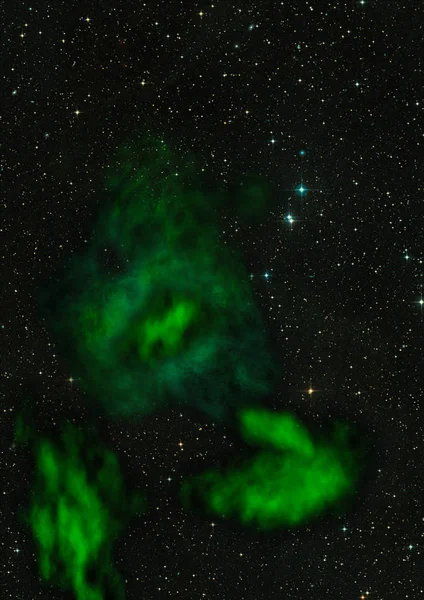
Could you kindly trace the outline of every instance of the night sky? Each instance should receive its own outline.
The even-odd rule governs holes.
[[[83,429],[87,422],[96,424],[107,447],[117,455],[128,486],[147,493],[149,510],[133,518],[114,544],[114,564],[123,577],[127,600],[170,598],[224,600],[266,600],[271,598],[369,600],[418,599],[424,592],[424,451],[423,374],[424,280],[422,147],[423,143],[422,6],[419,0],[250,1],[178,2],[44,0],[8,3],[2,33],[1,204],[0,340],[2,423],[1,598],[57,600],[74,597],[41,581],[31,530],[18,521],[15,509],[28,501],[33,463],[27,448],[15,444],[13,432],[24,395],[33,398],[38,433],[45,434],[66,417]],[[136,133],[164,139],[181,159],[190,155],[210,188],[229,192],[228,206],[220,207],[220,240],[241,256],[279,368],[279,383],[264,403],[275,411],[290,411],[317,432],[338,420],[354,425],[368,448],[363,478],[351,507],[341,515],[326,515],[297,528],[266,535],[185,511],[177,499],[178,483],[204,463],[217,464],[243,447],[232,426],[211,420],[206,414],[172,404],[148,416],[123,422],[94,415],[36,301],[40,283],[56,276],[57,270],[89,243],[95,218],[101,211],[105,169],[114,151]],[[231,205],[231,191],[250,172],[262,180],[272,195],[269,209],[257,222],[245,224]]]

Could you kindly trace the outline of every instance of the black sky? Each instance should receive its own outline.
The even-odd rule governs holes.
[[[8,2],[2,32],[1,190],[0,341],[2,418],[2,598],[61,600],[65,595],[40,583],[31,535],[16,519],[16,508],[27,501],[32,462],[25,450],[13,445],[13,429],[24,394],[33,395],[40,434],[67,414],[78,424],[94,417],[56,348],[56,342],[36,306],[37,285],[90,240],[92,222],[101,207],[104,167],[115,149],[137,132],[167,139],[177,156],[196,155],[199,169],[217,189],[229,189],[249,172],[259,175],[274,189],[273,207],[254,227],[241,224],[229,205],[222,215],[221,239],[241,252],[281,370],[281,379],[268,405],[278,410],[290,410],[319,429],[339,419],[356,425],[370,447],[367,475],[350,513],[277,536],[264,537],[185,513],[176,500],[177,483],[204,459],[217,462],[240,445],[232,430],[190,411],[171,408],[130,423],[98,420],[105,442],[118,456],[130,485],[149,494],[150,511],[130,524],[116,544],[116,566],[125,579],[127,600],[166,598],[252,600],[286,597],[302,600],[329,598],[384,600],[421,597],[424,587],[423,433],[423,232],[423,10],[419,0],[232,2],[82,2]],[[292,191],[302,181],[309,190],[302,199]]]

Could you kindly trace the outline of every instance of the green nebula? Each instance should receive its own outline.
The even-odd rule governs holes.
[[[116,457],[102,446],[96,435],[90,434],[90,439],[74,426],[68,423],[63,427],[60,442],[54,442],[47,437],[40,437],[35,431],[29,432],[29,424],[23,425],[24,420],[19,416],[15,431],[15,438],[18,443],[31,443],[35,459],[35,468],[29,505],[19,510],[19,519],[31,528],[39,555],[38,563],[42,580],[66,590],[72,590],[77,600],[102,600],[106,597],[121,600],[125,597],[121,576],[112,566],[112,543],[124,527],[130,516],[145,509],[145,500],[139,493],[130,495],[125,492],[122,475]]]
[[[207,192],[196,173],[194,162],[188,159],[178,161],[165,143],[149,138],[126,144],[119,148],[105,175],[107,195],[99,211],[87,249],[76,254],[61,274],[60,280],[40,286],[39,303],[79,386],[100,404],[110,417],[130,418],[151,413],[168,402],[193,405],[215,419],[226,419],[248,399],[269,393],[275,384],[277,372],[269,351],[262,317],[254,302],[248,274],[239,256],[219,239],[220,209],[227,200],[215,191]],[[252,218],[263,210],[264,202],[256,180],[246,182],[245,214]],[[241,206],[241,192],[236,203]]]
[[[344,424],[336,425],[332,441],[313,441],[305,428],[289,413],[278,414],[261,408],[249,407],[240,412],[240,430],[245,440],[260,447],[254,456],[228,467],[208,470],[184,481],[180,489],[180,500],[187,509],[198,504],[206,513],[229,516],[234,515],[244,525],[251,525],[263,531],[286,526],[290,527],[313,518],[338,501],[342,501],[353,492],[359,476],[358,459],[362,451],[354,450],[349,445],[349,428]]]

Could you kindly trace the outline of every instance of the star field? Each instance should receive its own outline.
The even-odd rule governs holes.
[[[2,428],[2,551],[1,598],[25,600],[63,600],[66,593],[41,583],[34,544],[28,530],[16,519],[16,509],[27,502],[31,476],[31,456],[12,441],[21,399],[26,393],[35,399],[41,429],[54,427],[64,413],[82,427],[91,416],[85,398],[36,305],[37,283],[89,242],[109,155],[136,131],[168,140],[178,156],[196,155],[199,172],[222,190],[236,190],[242,175],[255,172],[273,187],[273,209],[255,223],[247,226],[228,205],[221,215],[220,241],[240,251],[256,301],[263,315],[282,376],[268,404],[278,411],[289,410],[319,428],[337,420],[357,425],[370,448],[366,476],[350,511],[269,537],[227,527],[215,516],[205,520],[184,511],[177,498],[178,483],[203,461],[229,456],[239,448],[233,432],[203,415],[173,407],[128,423],[99,419],[99,427],[108,447],[115,452],[131,485],[149,496],[149,511],[133,519],[115,545],[115,564],[125,580],[126,600],[173,598],[246,600],[342,598],[346,600],[418,599],[423,595],[424,526],[423,495],[424,418],[423,408],[424,200],[422,169],[423,121],[422,66],[424,45],[421,3],[415,1],[369,0],[258,2],[247,0],[158,4],[128,0],[118,2],[47,1],[8,3],[3,31],[2,154],[0,321]]]

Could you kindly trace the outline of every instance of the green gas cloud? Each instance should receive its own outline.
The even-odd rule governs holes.
[[[212,469],[184,481],[180,489],[180,499],[186,508],[198,506],[205,512],[222,516],[235,516],[244,525],[251,525],[263,531],[286,526],[290,527],[315,517],[329,507],[344,499],[354,491],[359,475],[358,460],[360,451],[350,449],[348,427],[342,424],[336,424],[332,440],[313,441],[305,428],[290,413],[276,414],[265,409],[248,407],[240,412],[240,430],[246,441],[259,447],[257,454],[239,464],[233,464],[226,468]]]
[[[194,405],[214,419],[227,418],[230,409],[238,408],[247,400],[268,393],[275,384],[276,370],[267,347],[264,324],[253,299],[248,275],[236,253],[219,240],[219,209],[228,199],[215,192],[204,192],[193,163],[188,159],[178,161],[165,143],[149,140],[121,146],[106,173],[107,202],[103,203],[88,249],[74,257],[58,284],[40,286],[40,303],[81,387],[100,402],[109,415],[121,418],[146,415],[169,401]],[[245,180],[245,207],[240,211],[247,220],[256,217],[263,211],[264,202],[256,180]],[[243,192],[238,193],[237,205],[242,205]]]
[[[31,528],[39,552],[38,561],[40,573],[43,580],[64,590],[72,590],[77,600],[102,600],[107,597],[116,600],[123,600],[125,595],[121,577],[112,565],[112,544],[127,522],[130,516],[145,509],[145,499],[138,494],[129,495],[125,490],[117,459],[111,452],[105,449],[91,432],[90,439],[74,426],[68,424],[64,427],[60,442],[55,442],[46,437],[39,437],[22,415],[16,422],[15,437],[17,443],[30,443],[35,456],[35,468],[29,505],[19,511],[19,519]]]

